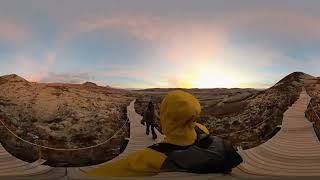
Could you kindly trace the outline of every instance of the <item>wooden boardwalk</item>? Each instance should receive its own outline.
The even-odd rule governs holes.
[[[54,168],[47,166],[41,165],[46,161],[42,160],[39,160],[35,162],[31,163],[28,163],[18,159],[10,154],[0,145],[0,179],[26,179],[24,180],[31,179],[29,180],[40,179],[57,180],[63,178],[66,174],[65,168]]]
[[[304,89],[299,98],[284,114],[281,129],[275,136],[268,141],[254,148],[245,151],[241,150],[240,153],[244,160],[244,163],[239,166],[239,168],[251,174],[279,176],[320,176],[320,143],[314,131],[312,123],[305,118],[305,111],[311,99]]]
[[[276,179],[280,177],[282,179],[286,176],[292,177],[296,176],[313,178],[320,177],[320,144],[316,136],[311,123],[304,117],[304,113],[309,102],[310,98],[304,90],[297,101],[285,112],[281,130],[271,139],[265,143],[252,149],[239,151],[245,162],[238,167],[234,169],[230,175],[216,174],[201,174],[179,173],[161,173],[156,176],[135,179],[213,179],[255,179],[259,178],[266,179]],[[15,158],[0,147],[0,179],[10,176],[10,179],[54,179],[58,180],[97,179],[86,176],[87,171],[103,165],[103,164],[93,166],[77,168],[52,168],[41,165],[41,162],[31,163],[26,163]],[[157,141],[153,141],[152,136],[145,136],[145,126],[140,124],[141,116],[136,113],[134,109],[134,101],[127,107],[127,112],[130,122],[130,135],[129,142],[124,152],[111,161],[116,160],[131,153],[163,140],[164,137],[157,131],[158,137]]]

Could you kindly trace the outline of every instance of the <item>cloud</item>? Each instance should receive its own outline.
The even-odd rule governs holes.
[[[270,52],[281,53],[281,49],[276,52],[272,44],[265,42],[261,42],[261,39],[271,42],[285,41],[289,39],[298,39],[302,40],[307,37],[311,38],[320,36],[320,27],[316,17],[309,16],[303,13],[299,12],[294,13],[287,9],[278,9],[266,10],[258,8],[256,9],[251,9],[247,12],[243,11],[238,11],[226,13],[221,12],[217,14],[217,18],[208,18],[203,20],[193,18],[187,19],[175,17],[171,19],[166,16],[160,17],[142,15],[128,16],[118,16],[94,14],[82,19],[78,20],[66,27],[65,31],[58,39],[55,47],[50,53],[51,55],[48,61],[53,62],[56,56],[66,43],[72,40],[83,33],[93,33],[97,30],[110,29],[126,32],[135,37],[150,41],[154,45],[153,52],[153,56],[164,61],[169,61],[174,65],[180,64],[186,61],[192,62],[201,61],[222,61],[220,55],[228,51],[225,47],[226,43],[232,43],[232,33],[239,30],[244,38],[258,37],[261,38],[259,42],[255,42],[255,46],[262,47],[260,51],[262,58],[266,54],[269,56],[280,56],[270,54]],[[265,64],[275,60],[261,61],[257,61]],[[242,31],[243,28],[248,31]],[[291,37],[286,39],[287,35]],[[249,52],[250,50],[242,49]],[[228,62],[228,59],[223,60]],[[263,52],[264,50],[268,53]]]
[[[162,22],[155,18],[139,17],[123,17],[99,18],[95,19],[87,20],[82,21],[77,24],[77,28],[80,34],[81,33],[82,33],[94,31],[98,29],[107,28],[118,28],[126,30],[133,35],[138,37],[142,37],[151,40],[158,38],[159,35],[162,35],[166,32],[162,32],[160,29],[156,29],[160,27],[158,26],[163,26]]]
[[[48,65],[53,65],[55,61],[56,55],[55,53],[47,53],[45,58]]]
[[[0,40],[4,40],[10,42],[18,42],[25,41],[30,35],[30,30],[24,25],[14,22],[14,20],[2,19],[0,19]]]
[[[29,81],[36,82],[40,81],[44,78],[46,77],[49,72],[51,64],[46,61],[43,61],[35,59],[31,54],[26,53],[20,54],[21,53],[17,54],[12,54],[2,55],[1,58],[1,63],[0,72],[8,74],[14,73],[19,75],[23,77]]]
[[[312,57],[312,58],[309,62],[309,64],[313,67],[319,68],[320,66],[320,56],[316,57]]]
[[[149,70],[145,68],[136,69],[124,66],[119,67],[115,65],[110,66],[113,67],[112,69],[108,68],[101,68],[90,71],[90,75],[91,74],[96,77],[109,78],[117,78],[130,79],[134,79],[138,82],[145,83],[145,86],[151,87],[157,85],[157,81],[158,81],[162,79],[161,75],[157,74],[157,72],[152,72],[152,70]],[[111,84],[109,85],[118,86],[123,86],[123,84]]]
[[[98,29],[109,28],[114,28],[126,30],[131,35],[149,40],[168,40],[172,38],[174,39],[181,34],[186,38],[191,38],[186,34],[193,35],[197,35],[198,32],[205,32],[204,35],[208,35],[207,32],[218,32],[219,35],[227,36],[229,32],[238,30],[241,28],[246,28],[250,34],[254,32],[254,31],[272,34],[279,34],[283,37],[290,36],[290,37],[299,36],[296,38],[317,38],[320,34],[319,14],[313,15],[308,15],[308,13],[303,11],[294,11],[289,8],[280,8],[264,9],[260,7],[254,7],[248,11],[244,8],[236,11],[227,13],[221,12],[211,16],[208,13],[208,17],[201,19],[195,17],[193,18],[176,17],[172,18],[165,16],[161,17],[141,15],[129,16],[116,16],[94,15],[89,16],[85,20],[81,20],[74,24],[76,32],[80,32],[81,33],[94,31]],[[202,27],[202,31],[198,30]]]
[[[47,64],[43,64],[38,62],[28,55],[17,55],[12,65],[13,65],[12,70],[15,70],[16,72],[17,73],[22,74],[27,80],[36,82],[41,80],[47,74],[49,67]]]
[[[72,11],[67,6],[61,8],[50,3],[42,3],[42,6],[49,8],[50,22],[58,34],[56,38],[49,37],[55,42],[44,42],[51,45],[35,52],[30,51],[28,55],[20,55],[16,60],[18,67],[12,68],[26,75],[30,80],[45,82],[49,81],[78,83],[96,77],[100,79],[116,77],[137,79],[149,85],[160,86],[182,86],[187,84],[182,80],[199,67],[208,67],[203,71],[212,71],[216,74],[226,73],[230,76],[239,76],[242,84],[262,86],[261,83],[249,83],[261,79],[276,79],[280,75],[279,71],[285,72],[307,67],[319,65],[319,60],[314,57],[309,64],[295,59],[287,52],[295,45],[307,46],[320,41],[320,32],[319,13],[308,13],[310,11],[296,10],[300,7],[291,8],[291,2],[287,7],[280,3],[271,3],[267,6],[249,2],[233,3],[191,2],[169,2],[175,4],[170,8],[168,3],[147,4],[134,2],[133,6],[123,7],[116,3],[100,3],[102,4],[84,2],[76,4]],[[145,43],[150,49],[141,51],[141,58],[143,62],[139,65],[133,58],[126,59],[128,65],[123,65],[110,69],[103,70],[92,66],[81,73],[74,73],[67,69],[65,73],[56,73],[50,68],[54,65],[61,69],[65,62],[59,61],[56,57],[64,57],[63,50],[65,45],[86,33],[94,33],[105,30],[110,30],[128,34],[133,37],[135,43]],[[27,27],[11,20],[0,20],[0,40],[20,41],[28,38],[30,34]],[[39,28],[43,22],[37,22],[33,28]],[[37,60],[29,54],[38,53]],[[77,51],[76,44],[72,50]],[[131,66],[140,67],[135,69],[129,67]],[[298,48],[296,52],[303,52]],[[79,62],[86,61],[79,58]],[[57,8],[62,11],[55,12]],[[115,8],[110,12],[110,7]],[[84,62],[84,68],[88,68]],[[117,51],[122,52],[120,47]],[[39,40],[35,37],[34,41]]]
[[[163,64],[171,64],[172,67],[176,67],[181,69],[185,68],[181,65],[187,60],[194,62],[200,59],[203,61],[208,61],[218,53],[223,44],[223,36],[206,25],[195,22],[182,21],[178,23],[175,21],[166,19],[147,17],[111,17],[107,18],[103,17],[95,17],[88,20],[82,20],[71,25],[58,39],[55,48],[50,53],[49,59],[51,63],[64,45],[83,33],[93,33],[97,30],[106,29],[110,29],[123,30],[133,36],[142,40],[147,40],[147,43],[153,44],[155,47],[150,54],[150,58],[146,57],[149,53],[145,51],[143,57],[145,61],[138,69],[134,70],[124,67],[124,65],[120,68],[105,71],[89,72],[95,76],[108,77],[136,78],[146,82],[149,82],[157,86],[159,84],[163,84],[165,78],[160,76],[164,74],[160,69]],[[155,58],[159,58],[162,62],[157,62],[160,66],[155,67],[155,62],[150,61]],[[161,80],[161,83],[156,82]],[[153,73],[155,69],[157,72]]]
[[[262,69],[260,68],[280,67],[282,66],[297,67],[301,66],[305,63],[302,61],[298,61],[290,57],[284,52],[278,49],[268,48],[262,47],[257,44],[254,44],[249,46],[235,47],[228,47],[228,51],[225,52],[222,57],[229,60],[227,60],[226,64],[236,66],[246,65],[242,67],[245,69],[246,67],[251,68]]]
[[[50,72],[50,73],[40,80],[40,82],[51,83],[70,83],[77,84],[92,80],[92,77],[87,73],[58,73]]]
[[[223,27],[229,32],[238,33],[238,36],[242,36],[243,39],[246,38],[253,41],[256,37],[259,40],[262,46],[272,46],[282,44],[288,42],[296,42],[301,43],[308,42],[312,42],[320,40],[320,24],[318,20],[320,16],[320,14],[309,14],[308,12],[295,10],[288,8],[279,8],[265,9],[258,8],[254,9],[250,9],[250,11],[243,11],[239,12],[231,13],[227,15],[222,15],[217,22],[217,26]]]
[[[229,51],[224,47],[228,43],[233,43],[233,39],[232,33],[237,32],[243,39],[247,38],[255,46],[260,47],[259,52],[264,59],[268,59],[263,55],[267,54],[270,60],[262,61],[255,61],[266,64],[276,62],[271,59],[275,56],[286,56],[282,49],[275,49],[274,42],[279,44],[293,40],[298,41],[314,40],[320,37],[320,25],[317,20],[319,16],[309,16],[305,13],[299,12],[293,12],[287,9],[274,9],[270,10],[256,9],[252,9],[248,12],[241,11],[231,12],[228,14],[219,13],[216,18],[201,20],[195,19],[148,17],[143,16],[121,17],[103,17],[95,16],[79,22],[75,24],[76,33],[82,33],[93,32],[100,29],[118,29],[123,30],[135,37],[151,41],[155,46],[154,50],[159,59],[166,61],[170,61],[175,65],[187,61],[191,62],[221,60],[221,54],[226,53],[222,51]],[[257,52],[253,52],[254,49],[243,49],[243,51],[252,52],[258,54]],[[282,60],[278,59],[277,61],[286,61],[287,57]]]

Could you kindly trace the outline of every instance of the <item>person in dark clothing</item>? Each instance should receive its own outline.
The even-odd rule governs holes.
[[[157,135],[154,129],[156,124],[156,118],[158,118],[158,115],[155,109],[154,105],[151,100],[148,104],[148,106],[144,113],[143,118],[141,121],[141,124],[145,125],[146,122],[146,134],[149,135],[150,131],[150,127],[152,133],[153,139],[156,139],[157,137]]]

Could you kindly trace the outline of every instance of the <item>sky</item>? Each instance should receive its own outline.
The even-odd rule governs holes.
[[[94,82],[102,86],[108,85],[113,87],[128,88],[174,87],[193,88],[239,87],[262,88],[269,87],[291,72],[300,71],[316,76],[320,76],[320,1],[314,0],[270,0],[266,1],[254,0],[151,0],[14,0],[0,0],[0,75],[11,74],[17,74],[30,81],[37,82],[49,82],[82,83],[88,81]]]

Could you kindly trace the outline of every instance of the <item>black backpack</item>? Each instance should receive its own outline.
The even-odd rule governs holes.
[[[197,136],[197,141],[193,145],[187,146],[180,146],[167,143],[159,143],[148,147],[159,152],[166,154],[167,158],[163,164],[161,170],[164,171],[179,171],[195,173],[229,173],[233,168],[238,166],[243,160],[230,143],[217,136],[211,136],[204,133],[200,128],[196,128]]]

